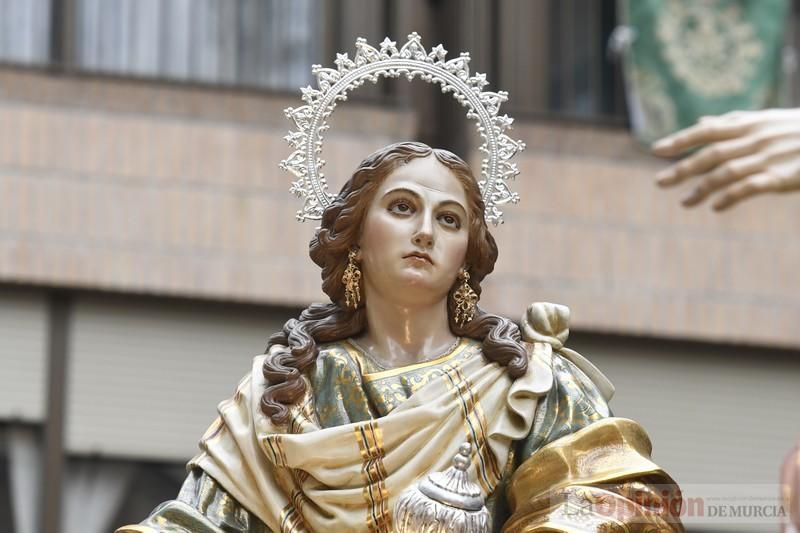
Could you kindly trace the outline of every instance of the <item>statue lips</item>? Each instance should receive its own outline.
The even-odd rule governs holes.
[[[409,254],[408,254],[403,257],[404,259],[409,258],[417,258],[426,261],[431,265],[435,264],[434,263],[430,256],[428,254],[421,252],[413,252]]]

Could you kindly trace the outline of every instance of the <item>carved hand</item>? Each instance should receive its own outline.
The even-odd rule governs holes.
[[[666,188],[691,180],[698,182],[691,193],[682,200],[685,207],[697,206],[713,193],[721,192],[711,206],[717,211],[726,209],[743,200],[762,193],[776,193],[800,190],[800,109],[770,109],[759,111],[737,111],[718,116],[703,117],[697,124],[657,141],[652,147],[653,153],[663,157],[674,157],[691,148],[703,147],[657,174],[657,184]]]

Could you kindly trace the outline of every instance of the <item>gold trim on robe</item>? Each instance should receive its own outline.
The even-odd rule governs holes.
[[[389,531],[392,506],[401,492],[426,473],[445,470],[469,434],[480,450],[469,470],[472,479],[483,479],[486,497],[500,480],[500,465],[507,465],[512,443],[525,437],[531,429],[536,405],[553,383],[548,361],[532,355],[531,372],[513,382],[504,367],[484,360],[477,341],[468,340],[444,362],[431,362],[430,368],[440,368],[442,373],[418,389],[385,416],[322,428],[306,416],[310,407],[292,406],[290,414],[299,416],[307,427],[303,433],[291,433],[288,426],[278,427],[260,412],[259,403],[265,384],[261,370],[263,356],[255,359],[249,380],[245,380],[232,400],[220,404],[221,429],[201,444],[202,453],[191,462],[221,484],[232,496],[274,531],[283,531],[287,507],[301,494],[302,510],[297,510],[307,531]],[[334,353],[322,377],[339,380],[349,370]]]
[[[561,305],[533,303],[524,316],[520,327],[529,357],[528,373],[512,381],[506,369],[483,358],[480,342],[463,338],[452,352],[431,361],[386,372],[368,365],[347,341],[322,345],[314,366],[303,377],[307,384],[304,399],[289,408],[290,423],[278,427],[260,411],[260,398],[266,386],[262,372],[264,356],[255,357],[250,375],[241,381],[233,397],[218,405],[219,416],[200,442],[201,451],[189,464],[191,471],[177,500],[160,505],[141,525],[124,528],[118,532],[184,531],[218,533],[225,531],[244,533],[342,531],[387,533],[392,529],[391,512],[399,494],[429,472],[444,471],[465,439],[477,448],[467,473],[480,486],[494,520],[492,531],[523,532],[683,532],[674,504],[681,496],[673,480],[650,461],[650,442],[643,430],[633,421],[611,418],[608,403],[614,387],[588,360],[563,346],[568,334],[568,310]]]
[[[625,533],[642,532],[684,532],[679,517],[681,505],[681,494],[674,481],[650,459],[651,443],[645,432],[635,421],[619,418],[606,418],[542,447],[523,463],[512,476],[507,493],[512,514],[503,529],[503,533],[532,533],[557,531]]]

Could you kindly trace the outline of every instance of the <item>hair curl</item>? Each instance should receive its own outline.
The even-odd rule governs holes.
[[[310,305],[298,318],[287,321],[282,330],[270,337],[266,352],[276,345],[280,346],[266,357],[262,369],[267,385],[261,399],[261,410],[277,424],[288,423],[289,412],[287,407],[302,399],[306,386],[301,374],[313,365],[319,352],[318,344],[336,341],[359,335],[366,328],[366,314],[363,305],[353,311],[344,304],[344,288],[341,281],[349,252],[359,240],[362,224],[377,188],[392,171],[414,159],[434,155],[439,162],[450,169],[465,189],[470,215],[469,237],[466,256],[470,285],[479,296],[481,292],[480,282],[493,270],[498,254],[496,243],[486,226],[483,203],[478,185],[469,167],[462,159],[446,150],[434,149],[419,142],[401,142],[382,148],[364,160],[333,202],[323,213],[321,224],[310,244],[310,257],[322,270],[322,289],[330,298],[332,303]],[[454,320],[455,312],[452,293],[457,287],[457,282],[448,298],[449,325],[453,334],[481,341],[484,357],[505,366],[513,379],[527,372],[527,355],[521,343],[518,325],[506,318],[486,312],[478,307],[472,320],[460,327]]]

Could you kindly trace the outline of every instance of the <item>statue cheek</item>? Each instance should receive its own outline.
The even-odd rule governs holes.
[[[466,257],[467,247],[467,241],[455,242],[447,243],[443,256],[444,260],[444,266],[454,279],[458,272],[468,261]]]
[[[370,254],[380,253],[381,248],[385,247],[385,243],[393,240],[391,226],[385,218],[381,216],[371,216],[365,222],[360,240],[362,252]]]
[[[387,212],[383,212],[370,217],[365,225],[364,233],[369,233],[371,242],[384,245],[403,239],[404,245],[410,237],[409,219],[394,216]]]

